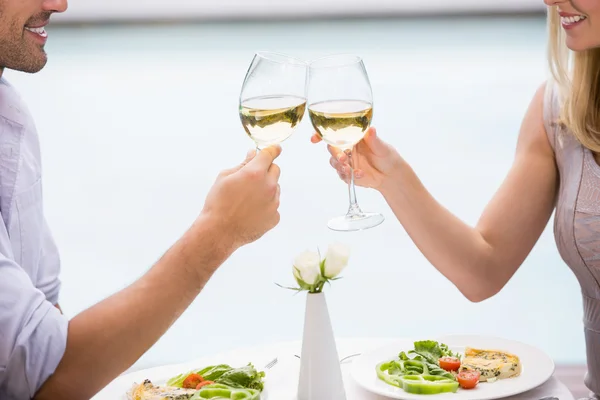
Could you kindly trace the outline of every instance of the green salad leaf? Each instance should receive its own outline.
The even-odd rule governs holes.
[[[396,361],[382,362],[376,367],[377,375],[380,379],[389,384],[400,388],[409,393],[418,394],[435,394],[451,392],[456,392],[458,388],[459,384],[453,377],[449,378],[444,376],[428,374],[398,374],[398,365]],[[427,367],[424,368],[425,372]]]
[[[189,400],[221,400],[225,399],[230,400],[260,400],[260,391],[253,389],[243,389],[231,387],[223,384],[213,384],[202,387]]]
[[[450,351],[447,345],[430,340],[414,342],[414,349],[400,352],[397,358],[382,362],[376,366],[377,376],[386,383],[401,388],[407,392],[418,394],[432,394],[454,392],[460,387],[454,374],[443,369],[439,365],[439,358],[447,356],[460,358],[460,354]]]
[[[460,361],[462,357],[460,353],[451,351],[446,344],[440,343],[439,346],[442,353],[442,356],[445,357],[445,356],[458,358]]]
[[[254,389],[261,391],[264,389],[264,384],[262,380],[266,373],[257,371],[252,364],[248,364],[247,366],[231,370],[221,375],[218,379],[214,380],[215,382],[220,383],[234,387]],[[212,379],[204,378],[211,381]]]
[[[205,381],[212,381],[218,384],[222,384],[232,388],[245,389],[251,389],[261,391],[264,389],[264,384],[263,379],[266,374],[262,371],[258,371],[250,362],[248,365],[238,368],[234,368],[226,364],[222,364],[214,366],[210,366],[202,369],[194,370],[173,377],[166,382],[167,386],[178,387],[183,387],[183,382],[190,374],[194,373],[200,375]]]
[[[197,373],[205,379],[203,380],[215,381],[219,380],[222,376],[234,370],[233,368],[225,364],[215,366],[206,368]]]
[[[454,380],[456,379],[454,375],[451,373],[443,369],[436,364],[426,363],[427,368],[430,375],[439,376]]]

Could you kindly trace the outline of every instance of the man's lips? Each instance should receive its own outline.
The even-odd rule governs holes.
[[[48,23],[50,21],[46,21],[41,23],[35,24],[30,24],[24,27],[26,28],[24,29],[35,35],[44,43],[48,35],[45,29],[45,27]]]
[[[24,27],[26,28],[41,28],[46,26],[50,22],[48,20],[35,24],[29,24]]]

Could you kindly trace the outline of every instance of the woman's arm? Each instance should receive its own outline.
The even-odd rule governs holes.
[[[425,257],[443,274],[470,300],[475,302],[484,300],[494,295],[507,283],[530,252],[542,233],[553,211],[557,186],[557,172],[554,155],[546,134],[543,121],[544,86],[535,93],[522,124],[514,162],[505,180],[484,211],[477,225],[473,228],[462,221],[438,203],[426,189],[414,172],[396,151],[379,139],[373,130],[356,149],[363,168],[358,174],[357,184],[376,188],[382,193],[398,219]],[[347,178],[346,157],[330,147],[333,157],[331,162],[343,179]]]

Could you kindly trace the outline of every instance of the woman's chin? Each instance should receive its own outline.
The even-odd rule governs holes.
[[[571,51],[576,52],[582,52],[586,50],[587,49],[581,46],[573,45],[571,45],[567,44],[567,46]]]
[[[566,45],[571,51],[576,52],[582,52],[588,50],[594,49],[600,47],[600,44],[594,45],[590,45],[590,43],[586,41],[584,41],[570,37],[566,37]]]

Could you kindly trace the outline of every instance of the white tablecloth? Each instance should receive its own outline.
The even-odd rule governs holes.
[[[297,341],[250,348],[243,348],[234,350],[173,367],[169,374],[177,374],[189,369],[217,363],[229,363],[235,365],[243,365],[249,362],[254,363],[257,368],[261,369],[274,358],[278,358],[278,363],[267,371],[267,390],[268,400],[294,400],[298,381],[300,361],[295,355],[300,355],[301,342]],[[124,399],[123,395],[134,382],[140,382],[146,378],[157,381],[166,378],[161,376],[165,368],[153,368],[124,375],[115,380],[96,396],[93,400],[111,400]],[[547,396],[553,396],[561,400],[575,400],[565,385],[555,378],[551,378],[548,382],[529,392],[508,398],[512,400],[537,400]],[[395,341],[398,339],[369,338],[359,339],[337,339],[337,345],[340,358],[371,350]],[[347,400],[384,400],[388,398],[369,393],[358,386],[351,377],[349,372],[352,359],[342,364],[342,369],[346,388]]]

